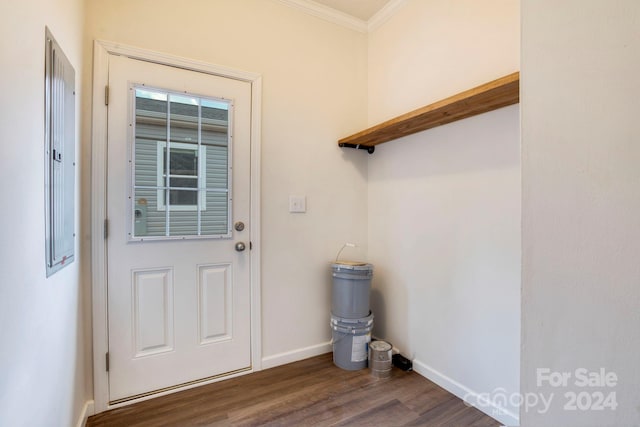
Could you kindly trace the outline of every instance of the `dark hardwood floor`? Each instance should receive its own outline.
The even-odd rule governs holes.
[[[414,372],[404,372],[394,367],[391,378],[377,379],[371,376],[368,370],[345,371],[333,366],[331,352],[317,357],[168,395],[109,411],[90,417],[87,426],[254,426],[262,425],[277,426],[414,426],[493,427],[501,424],[476,409],[465,405],[461,400]]]

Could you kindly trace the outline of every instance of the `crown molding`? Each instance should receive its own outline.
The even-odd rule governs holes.
[[[396,12],[407,0],[392,0],[367,21],[362,20],[337,10],[311,0],[278,0],[279,2],[302,11],[306,13],[319,18],[362,33],[368,33],[375,30],[380,27],[389,19],[393,16]]]
[[[282,3],[324,20],[331,22],[362,33],[367,33],[368,29],[367,22],[364,21],[342,12],[315,2],[311,0],[277,0]]]
[[[396,12],[407,0],[391,0],[379,11],[367,21],[367,32],[371,32],[382,26],[385,22],[393,16]]]

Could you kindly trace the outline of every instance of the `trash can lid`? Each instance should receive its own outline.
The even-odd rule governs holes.
[[[384,341],[376,340],[377,341],[372,341],[369,345],[369,347],[375,351],[387,351],[392,350],[392,347],[390,343]]]
[[[334,263],[338,265],[358,266],[364,266],[368,264],[366,262],[354,261],[338,261]]]
[[[349,261],[338,261],[332,264],[332,268],[335,270],[373,270],[373,265],[365,262]]]

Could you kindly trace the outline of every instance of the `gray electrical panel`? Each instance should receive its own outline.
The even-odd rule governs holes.
[[[73,262],[75,246],[75,100],[75,72],[71,64],[47,27],[45,33],[45,184],[46,269],[47,277]]]

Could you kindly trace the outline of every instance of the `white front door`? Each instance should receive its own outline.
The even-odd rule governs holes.
[[[251,368],[249,223],[250,215],[250,145],[251,83],[117,56],[109,55],[109,68],[107,217],[109,374],[109,401],[113,403]],[[235,248],[241,241],[246,245],[245,251]]]

